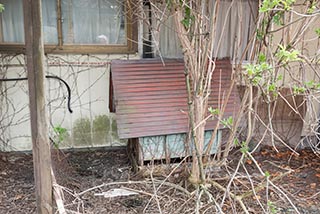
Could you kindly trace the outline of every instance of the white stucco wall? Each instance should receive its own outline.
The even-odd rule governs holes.
[[[116,59],[137,59],[139,55],[131,55],[126,54],[122,55],[50,55],[46,56],[46,67],[48,75],[55,75],[65,80],[71,88],[71,106],[73,113],[69,113],[67,107],[67,91],[64,85],[56,79],[46,79],[47,99],[50,124],[50,137],[56,139],[57,135],[53,132],[53,128],[59,126],[67,129],[68,136],[64,137],[64,141],[59,147],[80,147],[103,146],[112,146],[125,145],[125,141],[120,141],[116,134],[116,127],[114,118],[114,114],[109,112],[109,88],[110,66],[111,60]],[[0,85],[1,89],[1,98],[0,125],[1,133],[0,150],[29,150],[32,148],[28,102],[29,102],[27,81],[2,82]],[[26,72],[24,66],[24,56],[20,55],[16,56],[2,55],[0,75],[0,78],[7,78],[26,77]]]

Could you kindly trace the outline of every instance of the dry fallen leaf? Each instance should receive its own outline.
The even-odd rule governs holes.
[[[17,200],[21,199],[22,197],[23,199],[23,195],[21,194],[17,194],[19,195],[16,195],[14,199]]]
[[[247,164],[251,165],[252,164],[252,160],[251,159],[247,159],[246,162]]]
[[[255,200],[260,200],[262,198],[258,195],[256,196],[251,197]]]
[[[314,189],[316,187],[316,183],[311,183],[310,186],[310,188]]]

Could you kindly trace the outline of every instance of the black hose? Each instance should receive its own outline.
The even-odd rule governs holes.
[[[68,110],[71,114],[73,112],[71,108],[71,90],[69,86],[66,81],[65,81],[61,78],[57,76],[49,75],[44,76],[49,79],[56,79],[60,81],[66,86],[68,94],[67,107],[68,105]],[[6,82],[9,81],[17,81],[26,80],[29,78],[25,77],[23,78],[8,78],[0,79],[0,81]]]

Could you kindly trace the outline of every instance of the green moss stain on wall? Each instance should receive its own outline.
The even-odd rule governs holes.
[[[111,121],[112,133],[111,133],[113,138],[118,139],[119,139],[117,132],[117,125],[116,120],[113,116],[110,121]]]
[[[112,113],[111,115],[99,115],[94,118],[92,123],[89,118],[85,118],[77,119],[74,123],[73,132],[74,142],[74,146],[111,146],[126,145],[126,141],[120,140],[117,133],[117,125],[115,117]]]
[[[113,145],[116,146],[122,146],[127,144],[127,139],[119,139],[118,133],[118,129],[116,120],[115,115],[111,115],[110,119],[111,125],[111,134],[113,142]]]
[[[100,115],[96,117],[95,118],[93,122],[93,144],[103,145],[112,140],[110,137],[110,120],[108,116],[106,115]]]
[[[74,123],[73,129],[74,145],[77,146],[88,146],[92,145],[91,140],[91,123],[89,118],[78,118]]]

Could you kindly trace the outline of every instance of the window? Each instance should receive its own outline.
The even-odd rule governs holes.
[[[256,24],[255,24],[258,12],[258,7],[259,1],[253,0],[231,1],[233,0],[224,0],[219,2],[219,13],[217,19],[217,26],[216,33],[217,39],[215,42],[214,47],[215,51],[214,55],[218,58],[222,58],[229,57],[233,59],[233,61],[238,62],[246,48],[247,45],[252,35],[256,28]],[[250,54],[248,51],[245,55],[246,60]]]
[[[127,52],[132,50],[131,39],[132,41],[131,26],[127,18],[125,10],[126,6],[118,0],[42,0],[43,35],[45,47],[48,52],[90,52],[94,53],[123,52]],[[0,50],[4,50],[9,47],[23,47],[24,41],[23,3],[23,0],[0,0],[0,3],[5,4],[5,9],[1,15],[0,38]]]
[[[243,0],[239,1],[229,0],[220,0],[219,5],[217,18],[216,37],[214,45],[214,56],[217,58],[231,58],[235,61],[238,61],[241,57],[256,27],[255,23],[258,12],[258,7],[259,1],[255,0]],[[169,17],[161,26],[158,39],[159,49],[162,57],[171,58],[182,58],[182,53],[175,30],[175,24],[172,17]],[[211,0],[211,7],[213,7],[217,0]],[[155,56],[159,56],[157,48],[155,51]],[[251,54],[247,53],[245,55],[245,60]],[[152,23],[156,25],[158,23]]]
[[[10,0],[4,0],[0,2],[5,5],[5,9],[1,14],[1,36],[0,34],[1,43],[24,43],[24,35],[23,28],[24,30],[23,17],[23,9],[22,0],[18,0],[14,1]]]

